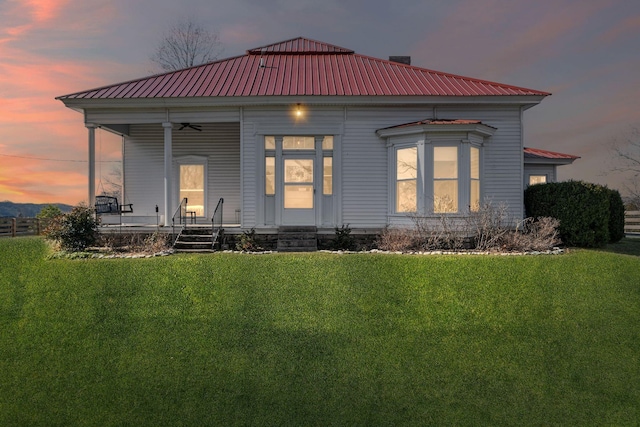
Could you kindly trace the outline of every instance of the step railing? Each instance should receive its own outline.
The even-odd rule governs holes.
[[[214,249],[218,238],[222,231],[223,217],[223,211],[224,199],[220,198],[217,204],[212,217],[212,249]]]
[[[180,235],[186,226],[187,224],[187,208],[188,200],[187,198],[183,198],[174,213],[172,217],[172,229],[173,245],[177,241]],[[178,220],[178,224],[179,230],[176,234],[176,218]]]

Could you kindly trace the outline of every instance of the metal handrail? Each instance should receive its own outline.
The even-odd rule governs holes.
[[[175,223],[176,215],[178,215],[179,223],[181,226],[180,234],[185,227],[187,223],[187,219],[186,215],[188,199],[186,197],[181,200],[179,205],[174,213],[172,217],[172,233],[174,237],[174,244],[179,236],[175,234],[175,230],[176,224]],[[182,222],[184,218],[184,223]]]
[[[222,229],[223,213],[223,209],[224,199],[220,198],[217,204],[215,209],[211,220],[212,224],[212,249],[216,248],[215,247],[216,241]],[[216,231],[216,219],[218,219],[217,222],[218,226]]]

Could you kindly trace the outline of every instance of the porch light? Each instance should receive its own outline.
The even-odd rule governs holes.
[[[303,113],[302,114],[302,110],[300,104],[298,103],[296,107],[296,109],[295,113],[296,117],[301,117]]]

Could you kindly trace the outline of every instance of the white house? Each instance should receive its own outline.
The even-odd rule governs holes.
[[[289,225],[305,225],[328,229],[348,223],[353,228],[377,228],[404,222],[409,214],[465,216],[485,199],[507,203],[513,217],[523,217],[523,192],[530,175],[555,180],[555,167],[576,157],[554,157],[554,153],[538,151],[530,158],[524,148],[523,114],[550,93],[434,71],[399,62],[360,55],[341,47],[301,37],[248,50],[246,54],[190,68],[58,97],[68,107],[83,113],[88,131],[90,172],[89,199],[95,200],[95,129],[99,127],[123,135],[124,192],[127,203],[133,203],[135,218],[155,223],[157,205],[167,226],[180,201],[188,197],[188,206],[200,222],[209,221],[218,200],[224,198],[225,217],[243,228],[269,229]]]

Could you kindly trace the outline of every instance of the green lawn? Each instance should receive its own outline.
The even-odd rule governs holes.
[[[415,256],[368,254],[178,255],[164,258],[92,260],[46,260],[47,246],[38,238],[0,239],[0,426],[28,426],[321,425],[638,425],[640,421],[640,257],[599,251],[576,250],[561,256]]]

